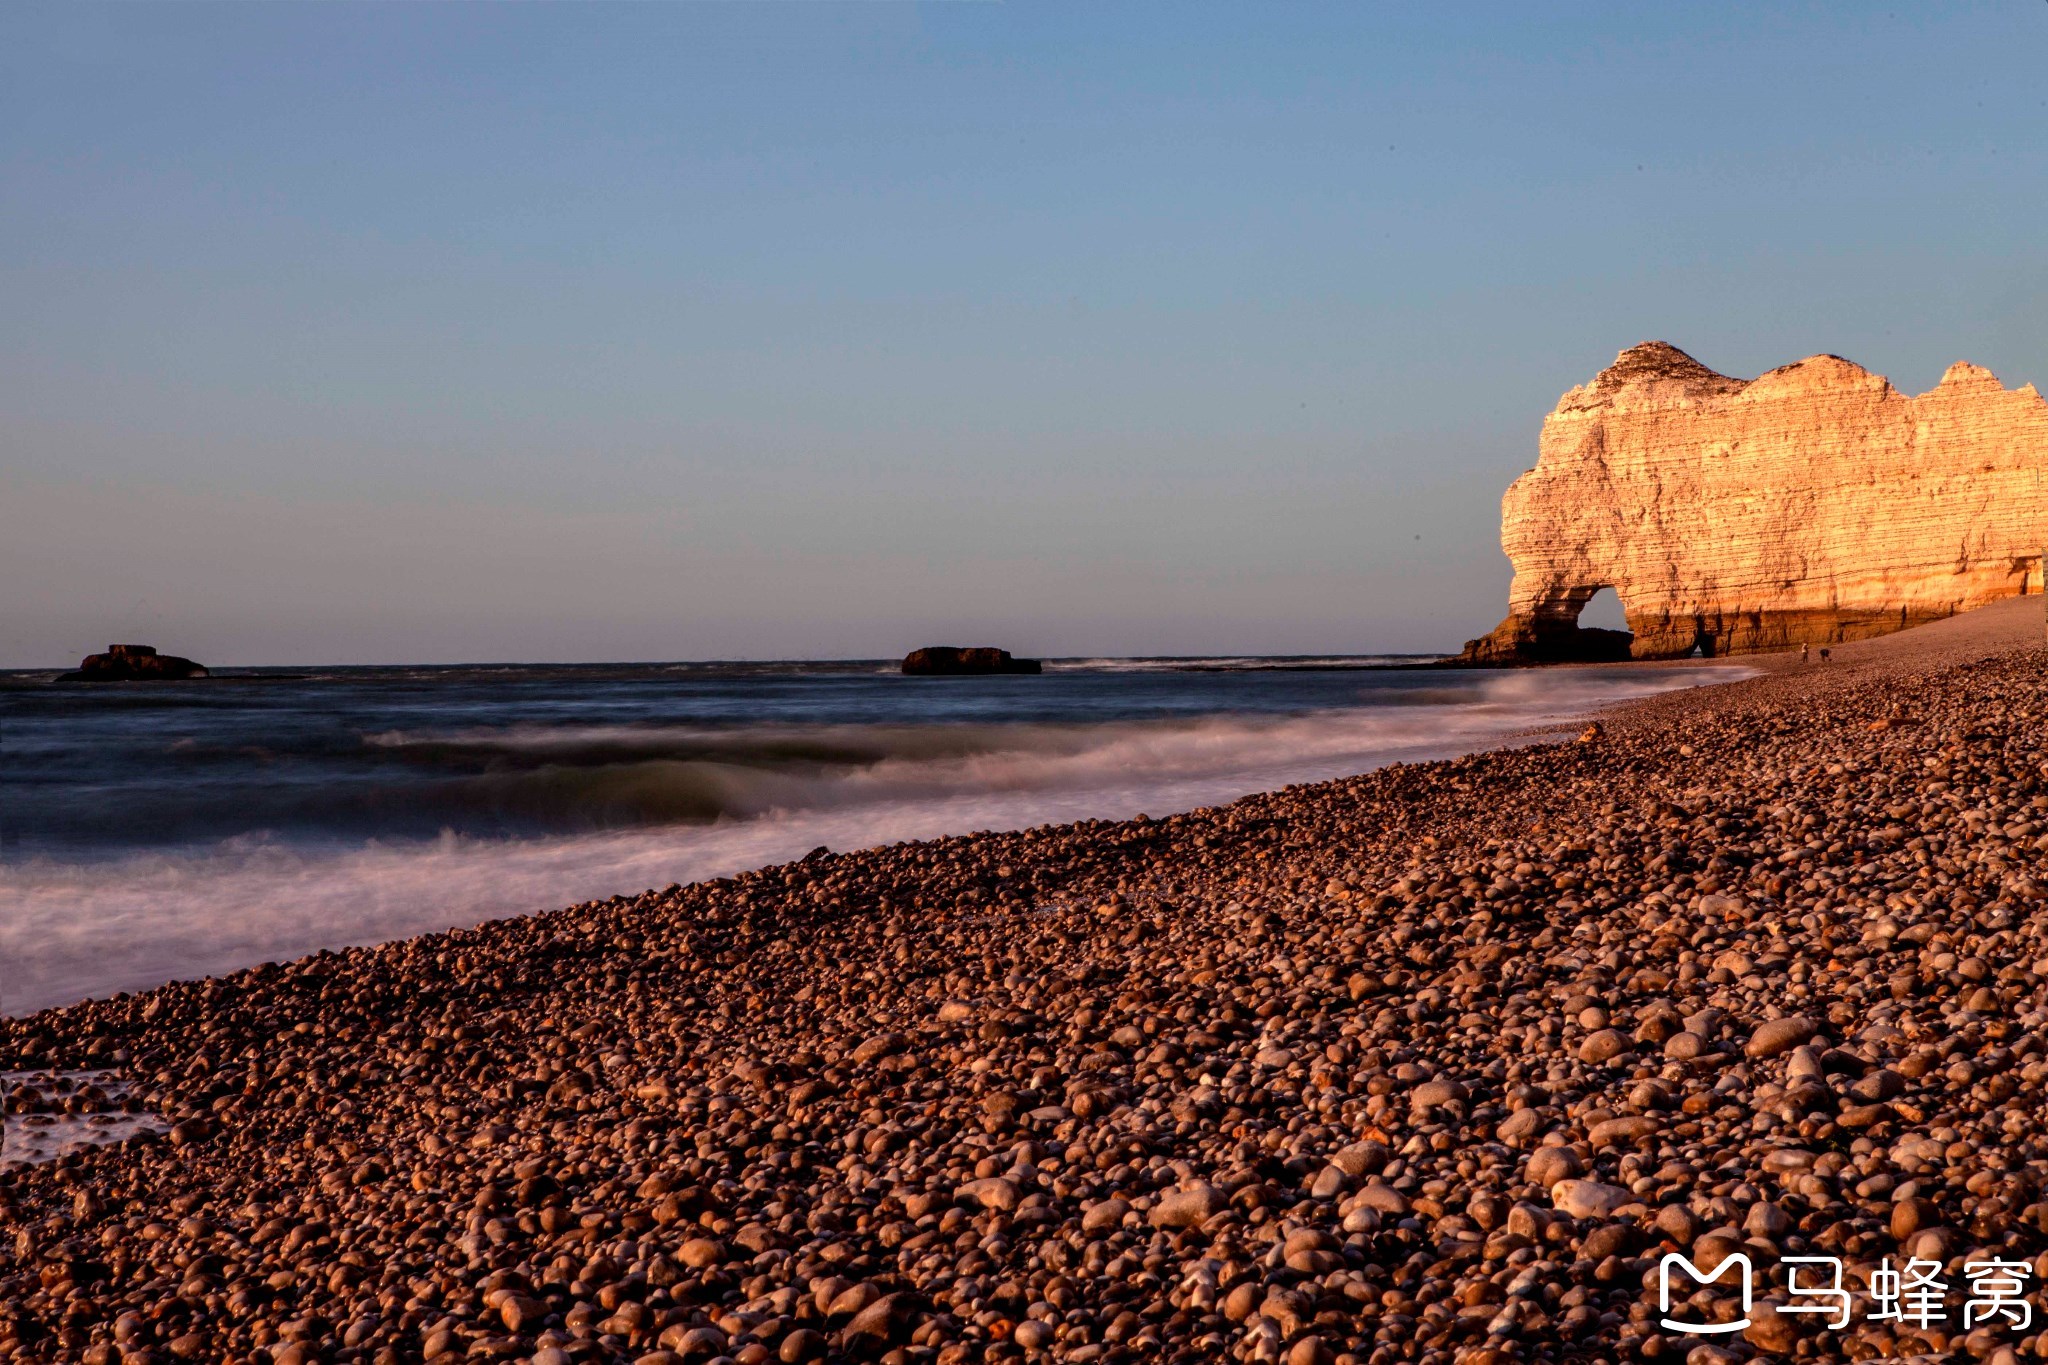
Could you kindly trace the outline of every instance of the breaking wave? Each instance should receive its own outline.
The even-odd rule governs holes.
[[[75,860],[42,853],[0,867],[0,1008],[11,1013],[333,947],[385,940],[790,860],[819,845],[845,850],[970,831],[1191,809],[1271,788],[1498,745],[1630,697],[1741,675],[1726,668],[1514,671],[1368,693],[1363,704],[1285,714],[1224,713],[1108,720],[747,724],[602,723],[411,726],[358,732],[347,741],[379,763],[358,782],[229,783],[242,799],[304,809],[367,802],[403,808],[442,832],[421,837],[351,834],[337,821],[318,837],[280,833],[259,817],[239,835]],[[541,833],[519,836],[479,834],[478,812],[514,816]],[[264,765],[243,750],[219,762]]]

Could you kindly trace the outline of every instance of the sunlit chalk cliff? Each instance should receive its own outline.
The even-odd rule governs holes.
[[[2041,592],[2041,553],[2048,531],[2048,405],[2031,385],[2010,391],[1982,367],[1958,362],[1927,394],[1904,396],[1885,379],[1835,355],[1816,356],[1746,381],[1716,373],[1665,342],[1630,347],[1590,383],[1567,393],[1543,424],[1537,465],[1514,482],[1503,499],[1502,542],[1514,569],[1507,620],[1467,646],[1464,658],[1474,663],[1727,654],[1864,638],[1957,613],[2007,596]],[[1579,629],[1580,610],[1604,586],[1620,596],[1630,633]]]

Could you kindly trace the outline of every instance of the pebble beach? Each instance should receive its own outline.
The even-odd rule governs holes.
[[[2047,1358],[2048,1196],[2048,699],[2040,598],[2024,598],[1812,660],[1760,655],[1760,676],[1631,702],[1583,733],[1273,792],[1166,818],[1054,826],[815,856],[777,867],[0,1020],[12,1157],[31,1120],[91,1122],[122,1137],[0,1170],[0,1361],[335,1363],[1181,1362],[1438,1363]],[[1884,1320],[1864,1311],[1875,1276],[1911,1260],[1950,1286],[1940,1319]],[[1740,1252],[1758,1267],[1752,1305],[1715,1285],[1661,1303],[1658,1266],[1672,1252],[1708,1267]],[[1831,1258],[1853,1313],[1794,1313],[1785,1260]],[[1969,1312],[1970,1265],[2024,1266],[2029,1318]]]

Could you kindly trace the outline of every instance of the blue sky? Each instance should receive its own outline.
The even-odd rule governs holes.
[[[0,666],[56,665],[123,637],[222,662],[888,655],[942,639],[1046,654],[1447,649],[1493,625],[1505,603],[1497,498],[1533,457],[1542,413],[1633,341],[1662,337],[1738,375],[1833,350],[1922,390],[1958,357],[2048,385],[2048,5],[1362,6],[695,3],[664,5],[7,6],[0,18]]]

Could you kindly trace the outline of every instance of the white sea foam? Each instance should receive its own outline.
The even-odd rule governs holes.
[[[743,743],[758,753],[784,742],[850,759],[771,765],[646,756],[711,732],[666,727],[378,736],[379,744],[471,744],[531,752],[552,745],[620,745],[622,762],[597,766],[595,782],[716,784],[717,821],[518,840],[462,838],[315,848],[254,836],[205,847],[86,863],[34,860],[0,869],[0,1009],[13,1013],[340,946],[380,941],[785,861],[823,844],[840,851],[955,833],[1189,809],[1288,784],[1356,773],[1392,762],[1474,751],[1629,697],[1743,675],[1719,668],[1604,673],[1592,670],[1498,673],[1452,697],[1411,693],[1396,703],[1281,717],[1230,715],[1189,720],[977,727],[966,739],[942,726],[751,728]]]

